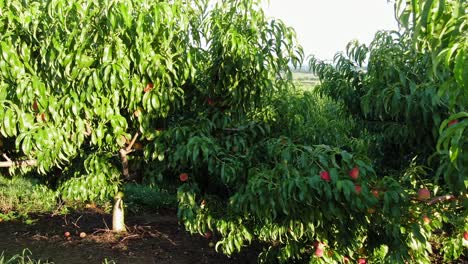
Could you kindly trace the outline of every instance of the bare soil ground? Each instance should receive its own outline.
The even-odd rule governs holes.
[[[32,216],[36,221],[29,225],[19,222],[0,222],[0,252],[4,251],[7,257],[19,253],[26,248],[30,249],[33,254],[33,258],[50,261],[60,264],[102,263],[105,259],[112,260],[116,263],[130,263],[187,264],[198,263],[202,264],[217,263],[256,263],[257,252],[249,251],[229,258],[215,251],[210,242],[216,242],[216,236],[208,239],[198,235],[190,236],[179,223],[175,211],[164,211],[156,214],[127,217],[126,222],[130,232],[120,236],[116,236],[105,229],[111,226],[111,215],[93,211],[51,216],[52,215]],[[80,239],[80,232],[86,232],[86,237]],[[70,232],[70,237],[64,236],[65,232]]]

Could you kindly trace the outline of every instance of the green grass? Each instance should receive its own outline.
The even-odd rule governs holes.
[[[40,213],[51,212],[57,208],[57,193],[44,185],[33,179],[29,179],[18,177],[8,178],[0,175],[0,217],[4,220],[8,220],[15,217],[15,215],[26,215],[32,213]]]
[[[148,211],[153,211],[162,208],[176,208],[177,206],[176,190],[170,191],[161,188],[155,187],[151,187],[146,185],[138,184],[126,184],[124,188],[125,193],[125,197],[124,199],[127,206],[127,209],[133,212]]]
[[[21,254],[17,254],[11,257],[6,257],[3,251],[0,255],[0,264],[53,264],[53,262],[44,261],[40,260],[36,260],[32,258],[32,252],[25,248]]]
[[[28,249],[24,249],[21,254],[17,254],[11,257],[6,257],[4,253],[5,252],[1,252],[0,257],[0,264],[54,264],[54,262],[45,261],[41,260],[37,260],[32,257],[32,252]],[[106,259],[101,263],[106,264],[115,264],[116,262],[112,260],[108,260]]]
[[[8,178],[0,175],[0,219],[6,221],[19,218],[23,218],[28,219],[27,215],[37,213],[51,213],[58,209],[58,193],[35,180],[21,177]],[[152,211],[162,208],[177,208],[176,190],[169,190],[159,187],[152,187],[140,184],[124,184],[125,197],[124,199],[128,209],[133,212]],[[67,209],[81,209],[85,207],[86,203],[82,202],[68,202],[61,208],[65,213]],[[105,206],[104,203],[98,206],[111,210],[111,206]],[[106,203],[110,204],[111,200]]]

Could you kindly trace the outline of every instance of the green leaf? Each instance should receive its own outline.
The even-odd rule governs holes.
[[[15,134],[16,129],[15,126],[16,126],[15,121],[14,115],[13,111],[9,108],[7,108],[3,121],[3,126],[1,131],[3,136],[6,137],[13,137]]]

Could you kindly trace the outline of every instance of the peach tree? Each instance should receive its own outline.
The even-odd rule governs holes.
[[[468,71],[466,55],[467,31],[466,16],[467,4],[463,1],[397,1],[395,8],[402,30],[398,32],[378,32],[369,47],[352,41],[348,46],[346,54],[337,54],[332,65],[313,59],[309,62],[322,81],[319,90],[339,101],[344,103],[349,111],[359,117],[365,128],[375,135],[374,152],[380,156],[379,171],[392,172],[409,193],[431,189],[437,197],[426,203],[416,203],[410,206],[410,210],[417,215],[424,214],[426,226],[437,235],[430,237],[432,244],[443,251],[445,260],[456,259],[463,253],[466,243],[461,236],[466,228],[466,201],[467,135],[466,110],[468,103],[466,78]],[[394,160],[387,157],[399,157]]]
[[[427,240],[438,221],[425,225],[424,213],[401,183],[370,158],[375,156],[371,146],[376,136],[361,129],[360,120],[347,113],[349,102],[337,103],[327,97],[295,89],[290,66],[301,66],[302,50],[296,43],[294,31],[280,21],[267,18],[255,0],[218,1],[212,5],[207,1],[156,1],[136,0],[94,1],[84,0],[68,3],[60,0],[30,1],[2,0],[0,4],[0,132],[2,136],[2,166],[43,174],[65,200],[90,200],[105,199],[116,194],[116,208],[122,209],[122,195],[117,192],[123,181],[136,180],[154,184],[163,179],[178,183],[179,217],[188,231],[216,240],[216,249],[230,255],[249,245],[261,247],[260,262],[345,262],[350,260],[399,263],[405,261],[428,262]],[[423,168],[416,166],[408,174],[410,179]]]
[[[468,63],[468,37],[466,33],[468,29],[467,18],[468,3],[460,0],[444,1],[424,1],[412,0],[411,4],[405,5],[400,1],[398,8],[399,12],[399,19],[404,27],[410,30],[416,49],[421,52],[426,52],[430,54],[434,65],[431,70],[434,79],[439,80],[440,84],[437,91],[437,96],[446,99],[450,116],[441,123],[436,147],[439,158],[439,165],[436,172],[436,180],[440,177],[444,179],[445,185],[440,186],[442,194],[451,193],[444,198],[454,201],[449,205],[442,205],[438,207],[442,222],[441,228],[445,234],[438,236],[445,261],[449,261],[466,253],[467,243],[467,189],[468,185],[466,177],[468,168]]]
[[[427,261],[426,241],[429,231],[409,211],[411,197],[394,178],[375,171],[372,160],[367,157],[368,141],[351,116],[344,114],[342,106],[312,93],[303,93],[294,89],[289,62],[296,64],[301,61],[301,49],[295,46],[293,31],[280,22],[268,20],[253,0],[218,3],[205,14],[202,28],[208,47],[200,52],[202,73],[184,87],[186,107],[172,112],[166,122],[162,135],[149,144],[144,154],[153,159],[160,174],[180,181],[178,215],[189,231],[217,241],[216,249],[227,254],[233,254],[252,244],[263,248],[259,260],[267,263],[278,262],[344,262],[348,260],[401,262],[412,259]],[[161,154],[167,158],[162,161],[156,161]]]
[[[70,3],[63,1],[8,1],[0,1],[0,110],[0,131],[3,143],[2,152],[3,158],[2,167],[21,167],[34,166],[39,174],[47,175],[50,181],[55,183],[64,199],[91,200],[104,199],[117,193],[120,183],[133,177],[128,164],[132,158],[126,156],[134,151],[139,142],[157,135],[157,121],[168,116],[171,108],[180,103],[183,92],[182,87],[195,73],[191,47],[197,40],[196,23],[197,9],[180,1],[77,1]]]

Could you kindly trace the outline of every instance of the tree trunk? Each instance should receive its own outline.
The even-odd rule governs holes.
[[[116,233],[120,233],[127,232],[125,224],[124,215],[124,209],[123,196],[124,196],[123,192],[118,192],[114,198],[115,202],[114,204],[113,211],[112,231]],[[134,144],[136,140],[139,135],[138,131],[133,137],[130,143],[126,148],[122,148],[119,152],[122,164],[122,172],[124,179],[128,180],[129,176],[129,172],[127,154],[131,152]]]
[[[115,198],[115,201],[113,209],[112,231],[116,233],[122,233],[127,231],[125,226],[124,215],[124,206],[122,198],[122,196],[118,194]]]

